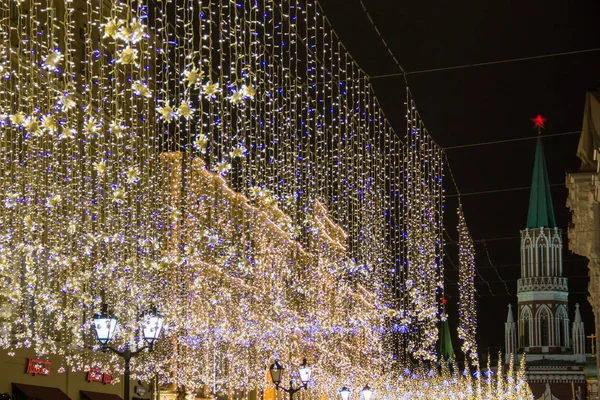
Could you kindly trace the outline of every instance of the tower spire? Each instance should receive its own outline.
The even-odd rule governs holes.
[[[505,359],[508,360],[510,359],[510,356],[515,354],[516,346],[516,325],[513,316],[512,309],[512,305],[508,303],[508,310],[507,319],[505,323]]]
[[[577,355],[582,356],[582,361],[586,362],[585,361],[585,331],[581,316],[579,309],[579,304],[576,304],[575,316],[572,330],[573,342],[573,352]]]
[[[556,228],[556,222],[554,214],[544,153],[541,137],[541,130],[544,126],[545,119],[539,115],[533,119],[534,123],[534,127],[538,129],[538,135],[532,179],[529,208],[526,228],[533,229],[543,227],[552,228]]]

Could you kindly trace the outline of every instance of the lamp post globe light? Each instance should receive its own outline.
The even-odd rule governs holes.
[[[306,389],[311,376],[311,368],[307,363],[306,359],[303,359],[303,362],[300,366],[298,372],[302,383],[299,387],[293,388],[293,382],[290,378],[290,383],[288,388],[281,386],[281,381],[284,369],[282,365],[279,361],[275,361],[270,367],[270,372],[271,378],[277,390],[282,390],[285,392],[289,393],[290,400],[292,400],[294,394],[302,389]]]
[[[108,345],[116,334],[118,327],[118,319],[114,316],[109,314],[105,305],[102,313],[95,316],[93,321],[96,337],[103,351],[111,351],[123,358],[125,362],[124,377],[124,400],[130,400],[130,360],[146,349],[153,350],[153,345],[159,336],[163,326],[164,317],[154,307],[143,315],[143,319],[140,327],[143,333],[144,340],[149,344],[135,351],[131,351],[127,342],[124,347],[123,352]]]
[[[367,384],[361,391],[361,392],[363,396],[364,400],[371,400],[372,396],[372,390]]]
[[[351,391],[350,390],[350,389],[345,386],[340,389],[339,393],[342,400],[349,400]]]

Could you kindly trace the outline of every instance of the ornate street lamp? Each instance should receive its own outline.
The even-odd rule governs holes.
[[[350,390],[350,389],[344,386],[340,389],[339,393],[342,400],[349,400],[351,391]]]
[[[367,384],[362,390],[361,392],[363,396],[364,400],[371,400],[372,395],[372,391],[370,387]]]
[[[97,339],[100,344],[103,351],[111,351],[123,358],[125,362],[124,379],[124,400],[129,400],[130,396],[130,360],[146,349],[153,350],[153,345],[159,336],[163,326],[164,317],[158,313],[155,307],[144,314],[141,328],[143,333],[144,338],[148,345],[132,352],[129,347],[129,343],[125,344],[123,352],[108,345],[113,338],[118,328],[118,321],[116,317],[109,314],[105,305],[101,314],[95,316],[93,322]]]
[[[275,385],[276,389],[289,393],[290,400],[292,400],[294,394],[302,389],[306,389],[311,376],[311,369],[307,363],[306,359],[303,359],[303,362],[298,371],[299,373],[302,384],[298,387],[294,388],[292,379],[288,388],[280,386],[283,372],[284,368],[279,361],[275,361],[270,368],[271,379]]]

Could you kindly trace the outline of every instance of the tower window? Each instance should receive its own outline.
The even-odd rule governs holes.
[[[549,316],[547,310],[543,310],[540,314],[540,322],[539,326],[540,328],[541,342],[541,346],[549,346]]]

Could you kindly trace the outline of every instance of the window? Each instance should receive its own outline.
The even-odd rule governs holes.
[[[565,306],[558,306],[556,314],[556,321],[558,333],[558,346],[565,347],[570,347],[569,343],[568,334],[569,321]]]
[[[531,324],[532,316],[531,311],[529,307],[526,306],[521,309],[521,314],[520,318],[521,322],[520,339],[520,347],[531,347]]]
[[[547,248],[543,243],[541,240],[538,246],[538,276],[549,276],[548,265],[548,261],[546,256],[546,252]]]
[[[544,307],[539,314],[539,325],[541,342],[541,346],[549,346],[549,315],[548,310]]]

